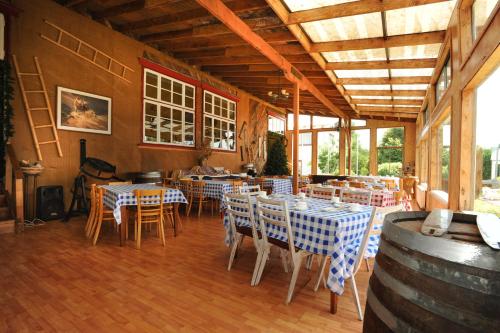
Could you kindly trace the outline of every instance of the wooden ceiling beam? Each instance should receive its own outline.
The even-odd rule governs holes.
[[[125,24],[119,26],[118,29],[123,32],[128,32],[137,30],[150,28],[155,26],[164,25],[170,25],[174,26],[183,23],[189,23],[198,20],[209,19],[213,16],[204,8],[199,8],[197,9],[192,9],[177,13],[169,14]],[[264,8],[267,8],[267,3],[263,0],[247,0],[243,1],[237,0],[226,2],[226,6],[233,12],[237,13],[256,10]]]
[[[346,90],[346,93],[352,96],[410,96],[425,97],[426,93],[426,90],[370,90]]]
[[[339,62],[326,62],[326,70],[357,70],[384,69],[403,69],[426,68],[435,68],[438,59],[414,59],[412,60],[401,60],[381,61]]]
[[[418,114],[420,110],[420,107],[405,107],[389,106],[391,107],[383,106],[359,106],[357,107],[360,112],[364,111],[373,112],[392,112],[407,113]]]
[[[447,1],[449,0],[362,0],[352,2],[344,3],[306,10],[293,12],[289,16],[286,22],[289,25],[335,18],[371,13],[410,7],[439,2]]]
[[[254,64],[269,64],[270,60],[264,56],[253,56],[233,57],[219,56],[221,57],[199,58],[195,58],[190,61],[193,64],[201,66],[216,65],[231,65]],[[292,63],[313,63],[313,60],[307,55],[290,55],[285,58]]]
[[[272,77],[280,77],[284,81],[282,72],[277,70],[273,71],[240,71],[242,72],[232,71],[227,72],[225,71],[212,71],[211,74],[215,76],[228,77],[263,77],[267,78]],[[308,71],[306,72],[302,72],[306,77],[311,78],[326,78],[324,71]]]
[[[376,111],[372,112],[368,111],[360,111],[360,116],[374,116],[385,117],[406,118],[415,119],[418,117],[418,113],[413,113],[415,114],[409,113],[388,112],[380,112]]]
[[[299,85],[302,90],[307,90],[313,94],[330,112],[344,118],[349,118],[348,114],[337,107],[306,77],[292,65],[292,61],[284,57],[271,46],[265,39],[254,32],[232,11],[220,0],[195,0],[202,6],[210,12],[236,34],[242,38],[258,50],[273,63],[281,69],[287,79]]]
[[[442,43],[444,40],[446,31],[432,31],[434,32],[429,32],[409,34],[397,35],[385,37],[381,37],[361,39],[312,43],[311,45],[310,52],[312,53],[357,50],[367,49],[386,48],[405,46],[421,45],[438,43]]]
[[[135,0],[126,3],[114,6],[109,7],[100,11],[92,12],[91,15],[95,20],[105,19],[137,11],[144,9],[146,4],[146,0]]]
[[[300,44],[278,44],[273,46],[277,52],[285,56],[290,55],[308,55],[304,50]],[[257,55],[261,55],[259,51],[254,48],[250,46],[243,46],[239,47],[232,47],[226,49],[226,56],[244,56]]]
[[[391,77],[393,78],[385,77],[374,77],[352,78],[339,78],[337,82],[339,84],[346,85],[344,84],[365,85],[388,84],[428,84],[431,80],[431,76],[417,76],[413,77]]]
[[[350,101],[354,104],[370,104],[391,105],[408,105],[421,106],[423,102],[423,100],[416,100],[398,99],[394,100],[390,99],[356,99],[354,98]]]

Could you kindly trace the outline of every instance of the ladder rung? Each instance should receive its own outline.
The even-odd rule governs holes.
[[[43,128],[52,127],[52,124],[48,124],[46,125],[38,125],[34,127],[36,128]]]
[[[46,107],[37,107],[35,108],[31,108],[28,110],[32,111],[47,110],[49,109]]]
[[[25,93],[44,93],[44,90],[26,90]]]
[[[39,142],[39,145],[46,144],[55,143],[58,141],[54,140],[50,140],[52,141]]]
[[[19,75],[30,76],[39,76],[39,74],[37,73],[19,73]]]

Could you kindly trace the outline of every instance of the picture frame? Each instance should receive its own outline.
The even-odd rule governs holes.
[[[98,95],[58,86],[57,89],[57,128],[64,130],[93,133],[111,135],[112,103],[112,99],[108,97]]]

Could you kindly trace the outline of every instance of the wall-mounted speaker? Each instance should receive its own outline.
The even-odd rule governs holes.
[[[37,188],[36,199],[37,204],[36,205],[37,218],[44,220],[48,220],[61,219],[64,217],[64,205],[63,186],[41,186]]]

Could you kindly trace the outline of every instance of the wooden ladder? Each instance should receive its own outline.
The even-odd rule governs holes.
[[[53,115],[42,71],[37,57],[34,57],[34,61],[36,68],[36,73],[22,72],[20,71],[16,56],[12,55],[14,67],[16,72],[17,79],[20,89],[27,116],[35,146],[38,160],[42,161],[42,155],[40,147],[41,145],[52,144],[56,145],[59,157],[63,156]],[[25,77],[38,77],[41,85],[41,90],[26,90],[23,79]],[[32,112],[47,112],[50,120],[50,122],[46,124],[35,124],[33,119]],[[50,128],[52,129],[53,138],[46,141],[39,141],[37,131],[37,129]],[[29,101],[29,96],[35,95],[38,94],[43,94],[45,106],[31,107]]]

